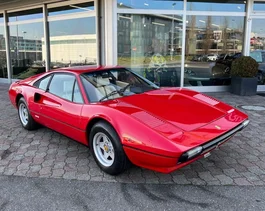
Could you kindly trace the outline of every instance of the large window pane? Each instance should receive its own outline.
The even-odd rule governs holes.
[[[144,0],[146,1],[138,0],[118,0],[118,8],[129,9],[164,9],[175,10],[173,9],[182,10],[183,8],[183,1],[181,0]]]
[[[34,23],[15,25],[10,25],[10,46],[12,63],[13,69],[13,73],[12,77],[14,78],[23,79],[38,73],[45,72],[45,62],[43,56],[42,46],[42,41],[44,36],[43,29],[43,22]]]
[[[243,37],[244,17],[229,17],[207,16],[187,16],[186,44],[185,65],[185,77],[184,86],[196,86],[219,85],[230,85],[230,72],[231,62],[242,50],[243,46]]]
[[[66,20],[56,21],[52,21],[49,23],[50,29],[50,39],[51,61],[51,68],[55,68],[69,66],[83,65],[96,64],[97,60],[97,49],[96,34],[95,17],[89,17],[85,18],[71,19]]]
[[[213,1],[205,0],[188,0],[187,3],[187,10],[196,11],[215,11],[234,12],[245,12],[246,4],[246,0],[222,0],[217,1],[211,0]]]
[[[0,25],[0,78],[5,78],[9,77],[7,75],[6,56],[6,50],[5,43],[4,26],[2,25]],[[0,23],[3,22],[3,16],[0,15]]]
[[[123,66],[128,67],[144,76],[153,82],[161,86],[180,86],[180,77],[182,37],[182,15],[136,15],[118,14],[118,64]]]

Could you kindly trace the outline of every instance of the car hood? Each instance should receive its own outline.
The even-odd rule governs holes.
[[[153,127],[157,125],[162,122],[169,123],[175,126],[184,131],[191,131],[201,127],[223,117],[227,112],[215,106],[220,103],[219,102],[211,98],[193,91],[183,91],[175,89],[160,89],[158,90],[152,91],[141,94],[137,94],[121,98],[118,99],[118,107],[124,107],[126,104],[126,108],[125,112],[131,115],[150,126]]]

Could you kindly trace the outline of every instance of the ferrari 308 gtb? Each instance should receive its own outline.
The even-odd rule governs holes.
[[[29,131],[35,129],[40,125],[45,126],[90,147],[92,155],[100,168],[109,174],[114,175],[124,172],[132,164],[145,168],[161,172],[168,173],[187,165],[202,157],[208,156],[211,150],[215,149],[228,140],[236,133],[248,125],[249,121],[247,115],[232,107],[217,100],[197,92],[181,88],[161,88],[134,72],[122,67],[88,67],[84,66],[58,69],[15,82],[10,86],[9,95],[11,101],[18,111],[18,116],[22,126]]]

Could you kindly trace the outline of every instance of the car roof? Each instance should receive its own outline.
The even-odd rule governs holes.
[[[111,69],[115,68],[115,69],[119,68],[123,68],[125,67],[117,66],[111,66],[95,65],[89,65],[85,66],[80,66],[66,67],[55,69],[50,71],[52,72],[56,72],[65,71],[74,72],[80,74],[92,72],[104,70]]]

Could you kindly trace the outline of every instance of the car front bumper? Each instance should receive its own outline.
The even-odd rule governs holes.
[[[215,149],[216,149],[224,143],[230,139],[238,132],[245,128],[249,124],[249,120],[247,119],[237,126],[224,134],[209,141],[200,145],[202,147],[202,151],[196,156],[182,162],[180,162],[181,157],[184,153],[178,157],[169,157],[152,153],[134,148],[133,147],[123,146],[124,150],[126,154],[133,164],[141,167],[160,172],[165,173],[169,173],[181,168],[205,156]]]

